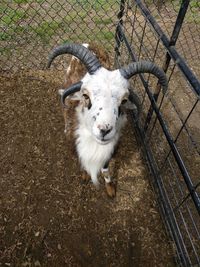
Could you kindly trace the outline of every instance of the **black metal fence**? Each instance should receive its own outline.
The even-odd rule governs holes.
[[[144,59],[153,61],[165,70],[169,83],[168,92],[164,95],[154,78],[148,75],[141,75],[132,80],[132,85],[140,97],[143,113],[135,128],[139,140],[142,144],[152,176],[152,183],[158,197],[164,221],[170,234],[176,245],[177,251],[177,262],[183,266],[200,266],[200,166],[200,83],[197,78],[200,74],[200,2],[196,0],[167,0],[142,1],[138,0],[133,1],[101,0],[94,1],[82,0],[59,0],[55,1],[49,0],[19,0],[7,1],[3,0],[0,5],[0,46],[1,60],[0,71],[16,71],[20,69],[40,69],[45,68],[49,51],[55,46],[63,42],[72,41],[80,43],[87,41],[95,41],[101,43],[111,52],[116,65],[124,65],[132,61]]]
[[[116,61],[117,65],[123,65],[133,60],[147,59],[153,61],[165,70],[169,83],[168,93],[164,95],[159,86],[149,75],[141,75],[132,81],[132,85],[140,96],[143,113],[141,120],[136,125],[138,136],[143,146],[149,166],[154,178],[152,183],[157,193],[164,220],[172,237],[175,242],[177,250],[177,262],[183,266],[200,266],[200,200],[199,196],[200,190],[200,105],[199,101],[200,93],[200,83],[196,76],[200,74],[198,63],[200,57],[199,38],[200,24],[196,23],[197,15],[192,21],[191,16],[195,3],[187,0],[182,1],[177,7],[177,1],[157,1],[155,5],[147,1],[136,0],[134,1],[121,1],[121,9],[118,15],[119,19],[116,34]],[[196,2],[197,6],[199,11],[200,4]],[[196,33],[190,30],[196,28]]]

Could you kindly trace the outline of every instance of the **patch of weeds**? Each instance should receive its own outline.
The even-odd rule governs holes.
[[[20,21],[27,18],[27,16],[24,10],[17,10],[9,9],[5,11],[7,12],[3,14],[5,14],[1,19],[2,23],[5,25],[10,26],[10,25],[19,23]]]
[[[0,47],[0,54],[6,56],[10,56],[11,54],[11,48],[3,47],[5,48]]]
[[[81,34],[74,36],[73,39],[75,41],[78,43],[83,43],[92,41],[91,40],[91,36],[90,36],[85,33],[81,33]]]
[[[110,18],[103,19],[99,17],[93,19],[96,25],[108,25],[112,23],[112,19]]]
[[[200,23],[200,11],[199,13],[200,5],[200,1],[198,0],[191,0],[189,4],[189,7],[186,14],[185,21],[188,22]],[[172,1],[172,3],[173,7],[176,12],[179,12],[181,6],[182,0],[178,0],[176,1]]]
[[[29,0],[13,0],[14,3],[19,4],[25,4],[31,1]]]
[[[0,41],[7,41],[11,39],[11,35],[7,32],[0,32]]]
[[[69,23],[76,22],[77,24],[77,21],[81,19],[81,20],[87,17],[87,12],[83,10],[83,11],[78,12],[73,10],[74,11],[70,11],[63,19],[64,22]]]
[[[0,9],[1,19],[3,15],[3,14],[7,8],[7,7],[6,3],[0,3]]]
[[[191,0],[190,3],[190,7],[193,8],[200,8],[200,4],[199,0]]]
[[[33,31],[44,41],[48,41],[52,35],[53,36],[55,34],[57,29],[59,28],[61,23],[56,21],[44,21],[44,22],[39,25],[39,26],[32,28]]]
[[[103,12],[108,11],[110,11],[110,9],[113,9],[113,6],[118,4],[119,5],[120,3],[120,1],[119,0],[115,1],[117,0],[95,0],[91,1],[87,0],[71,0],[71,5],[76,9],[81,7],[82,9],[86,11],[93,10],[97,12],[103,9]],[[119,6],[117,7],[119,8]]]
[[[37,3],[42,4],[47,0],[36,0]]]
[[[11,40],[14,41],[21,37],[23,35],[25,30],[27,30],[27,27],[19,25],[12,25],[12,27],[10,27],[4,32],[0,32],[0,41],[7,41]]]
[[[194,22],[199,24],[200,22],[200,4],[199,0],[192,0],[190,3],[190,9],[188,13],[186,15],[186,20],[189,22]]]
[[[78,14],[78,16],[82,19],[86,18],[88,14],[87,13],[87,12],[83,10],[84,11],[80,11]]]
[[[64,39],[63,41],[62,39],[62,44],[69,43],[72,41],[69,39]]]
[[[106,30],[102,30],[100,31],[96,34],[96,38],[100,40],[102,40],[107,39],[105,40],[110,41],[114,39],[114,33],[110,31]]]
[[[70,35],[70,39],[67,39],[63,40],[63,43],[70,42],[75,42],[82,43],[89,42],[93,41],[102,42],[102,40],[106,40],[104,41],[109,42],[111,43],[114,39],[114,33],[108,30],[102,30],[100,31],[96,29],[92,32],[91,31],[87,31],[87,28],[86,30],[81,32],[82,33],[77,34],[73,33]]]
[[[71,33],[73,34],[71,34],[69,39],[65,39],[64,38],[63,43],[69,43],[73,42],[81,44],[82,43],[89,42],[93,40],[95,40],[95,38],[94,39],[91,37],[95,37],[93,35],[87,35],[89,34],[82,32],[84,33],[76,34]]]
[[[76,21],[76,19],[78,16],[77,12],[73,11],[70,11],[72,12],[68,12],[70,13],[64,17],[63,20],[63,21],[67,23],[72,23],[70,22]]]
[[[113,10],[113,6],[117,4],[119,4],[120,1],[112,0],[109,1],[105,0],[96,0],[98,1],[94,1],[94,3],[92,5],[93,8],[97,11],[104,9],[102,10],[106,11],[110,11],[111,7]]]
[[[186,18],[186,21],[190,23],[193,23],[200,24],[200,15],[196,16],[195,17],[192,13],[192,15],[188,15]]]
[[[73,1],[75,6],[84,8],[84,10],[86,10],[90,8],[91,6],[90,1],[86,0],[77,0]]]

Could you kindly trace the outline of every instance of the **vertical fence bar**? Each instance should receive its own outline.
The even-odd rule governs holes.
[[[123,19],[122,19],[124,14],[125,4],[125,0],[121,0],[120,5],[120,10],[117,16],[119,21],[118,20],[118,24],[116,28],[115,37],[116,42],[115,49],[115,61],[118,56],[120,56],[119,47],[120,49],[120,44],[122,41],[123,40],[120,34],[119,27],[123,25]]]

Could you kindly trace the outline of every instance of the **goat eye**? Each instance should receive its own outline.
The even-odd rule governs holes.
[[[122,105],[126,103],[127,101],[127,99],[123,99],[121,103]]]
[[[84,99],[85,97],[85,102],[88,109],[90,109],[92,105],[91,102],[91,101],[88,95],[87,94],[83,94]]]
[[[88,101],[89,97],[87,94],[83,94],[83,98],[84,97],[86,101],[87,99]]]

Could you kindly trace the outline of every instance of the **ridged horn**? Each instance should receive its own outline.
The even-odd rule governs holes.
[[[140,73],[149,73],[155,75],[159,80],[159,82],[163,88],[164,93],[166,92],[167,88],[167,84],[168,84],[166,75],[164,71],[155,64],[151,62],[147,61],[137,61],[139,62],[135,62],[131,63],[127,66],[120,69],[119,70],[121,74],[124,78],[129,79],[133,76]]]
[[[79,91],[80,91],[82,84],[81,80],[80,82],[78,82],[72,85],[66,89],[64,91],[62,95],[61,96],[61,101],[64,106],[65,106],[65,98],[71,94],[73,94]]]
[[[51,65],[51,64],[56,57],[60,55],[66,54],[70,54],[78,58],[86,67],[88,71],[91,75],[95,73],[101,66],[100,62],[99,61],[94,54],[85,47],[82,45],[70,43],[66,44],[64,44],[57,47],[50,53],[48,63],[48,69]]]

